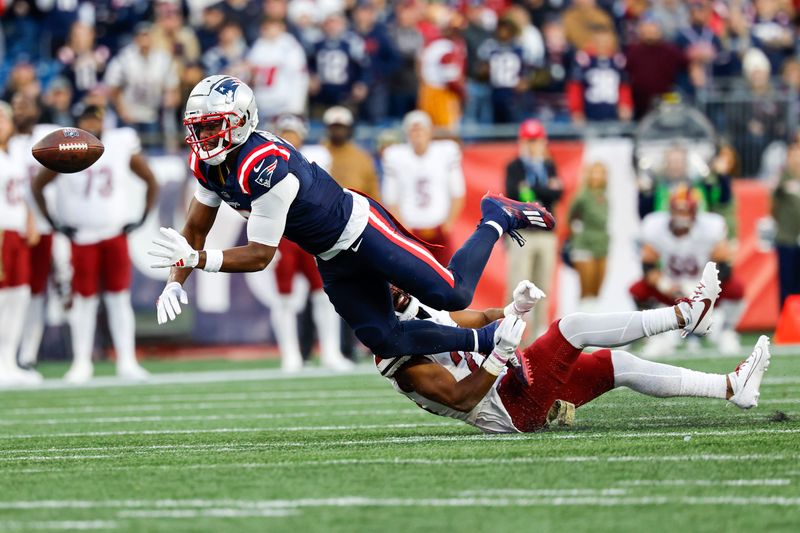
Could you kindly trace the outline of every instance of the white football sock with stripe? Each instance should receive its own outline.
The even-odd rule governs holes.
[[[642,394],[655,397],[700,397],[726,399],[727,394],[727,375],[705,373],[641,359],[625,351],[619,350],[612,350],[612,363],[614,372],[615,388],[624,386]]]
[[[341,332],[340,327],[340,319],[326,293],[323,290],[313,291],[310,298],[312,307],[312,316],[318,335],[320,347],[320,358],[323,364],[345,358],[341,352],[340,347]]]
[[[303,361],[299,346],[296,312],[292,303],[290,296],[279,296],[279,304],[270,310],[270,319],[280,352],[282,369],[289,371],[295,371],[302,368]]]
[[[97,312],[99,304],[99,299],[97,295],[86,297],[75,295],[69,317],[69,322],[71,330],[73,357],[73,366],[91,366],[97,318]]]
[[[2,331],[0,331],[0,373],[5,368],[10,370],[17,367],[17,352],[25,325],[26,309],[29,303],[31,289],[27,286],[18,286],[0,290],[0,324],[2,324]]]
[[[135,353],[135,319],[130,299],[130,292],[126,290],[118,292],[106,293],[102,296],[106,311],[111,338],[116,352],[117,365],[128,366],[138,366]]]
[[[39,294],[37,295],[32,295],[30,301],[25,318],[25,334],[21,342],[19,359],[22,364],[27,364],[32,365],[36,363],[45,325],[45,294]]]

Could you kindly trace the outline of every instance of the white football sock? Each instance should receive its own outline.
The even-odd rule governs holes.
[[[299,348],[298,334],[296,312],[291,302],[291,297],[287,296],[279,296],[279,304],[270,310],[270,318],[273,329],[281,355],[282,367],[286,369],[294,369],[302,367],[302,355]]]
[[[725,375],[705,373],[641,359],[627,352],[619,350],[612,350],[612,365],[614,370],[615,388],[624,386],[642,394],[655,397],[674,397],[687,396],[725,399],[727,394],[727,381]]]
[[[19,346],[25,324],[26,311],[30,298],[30,288],[25,285],[0,290],[2,294],[0,317],[2,317],[2,330],[0,334],[0,363],[4,369],[12,369],[17,367],[17,350]]]
[[[678,320],[673,306],[669,307],[641,311],[642,316],[641,320],[644,336],[650,337],[665,332],[674,330],[679,328]],[[689,323],[689,316],[688,311],[690,308],[688,304],[684,303],[683,304],[687,310],[679,307],[686,322]]]
[[[640,316],[643,312],[621,312],[617,313],[599,314],[575,313],[565,316],[559,323],[559,329],[569,343],[576,348],[583,348],[588,346],[607,347],[613,347],[625,345],[644,336],[643,321]]]
[[[45,294],[39,294],[37,295],[32,295],[28,307],[25,319],[25,334],[21,342],[19,359],[22,364],[28,364],[32,365],[36,363],[38,359],[38,354],[43,334],[45,322]]]
[[[117,365],[137,365],[135,353],[135,320],[130,298],[130,292],[126,290],[121,292],[104,293],[103,298],[110,332],[116,353]]]
[[[72,339],[73,359],[73,365],[92,365],[92,356],[94,344],[99,299],[96,295],[88,297],[84,297],[76,294],[73,299],[73,302],[69,317],[69,321]]]
[[[320,358],[322,362],[331,361],[335,359],[341,359],[344,357],[340,349],[341,330],[340,329],[340,319],[328,297],[324,290],[315,291],[311,294],[312,316],[316,327],[320,345]]]

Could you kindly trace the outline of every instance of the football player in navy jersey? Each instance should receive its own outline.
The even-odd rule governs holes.
[[[171,268],[169,280],[157,303],[159,324],[174,319],[188,299],[182,285],[194,267],[212,272],[250,272],[262,270],[272,261],[281,238],[285,237],[316,257],[324,288],[338,312],[364,344],[379,356],[421,355],[438,351],[465,350],[489,353],[494,347],[495,324],[479,329],[465,329],[417,321],[400,323],[394,313],[389,283],[409,292],[430,306],[446,310],[461,310],[468,305],[494,245],[504,232],[516,237],[516,230],[533,226],[550,231],[556,223],[551,214],[538,204],[513,201],[498,195],[487,194],[480,203],[483,217],[474,233],[454,256],[447,268],[437,262],[423,243],[410,235],[379,203],[355,191],[343,190],[323,169],[305,159],[291,144],[268,132],[257,131],[258,115],[252,90],[237,78],[216,75],[206,78],[193,89],[187,101],[184,121],[189,131],[187,141],[192,149],[189,162],[198,184],[182,233],[166,227],[150,254],[158,258],[153,268]],[[202,249],[222,201],[247,218],[247,245],[224,250]]]
[[[625,69],[625,56],[615,51],[614,33],[608,28],[601,26],[594,28],[591,45],[575,54],[570,80],[567,85],[567,97],[571,115],[575,122],[630,120],[632,116],[632,96]]]

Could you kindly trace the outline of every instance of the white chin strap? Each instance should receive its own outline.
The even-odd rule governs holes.
[[[414,297],[409,295],[410,300],[408,305],[402,313],[398,313],[398,317],[400,321],[405,321],[415,319],[420,307],[420,302]]]

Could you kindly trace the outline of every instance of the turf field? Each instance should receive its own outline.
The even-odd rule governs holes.
[[[742,412],[721,402],[688,399],[660,401],[617,390],[578,411],[578,427],[529,435],[483,436],[467,426],[425,413],[400,396],[368,368],[352,376],[281,379],[262,362],[149,363],[161,383],[141,386],[110,387],[101,382],[93,387],[0,392],[0,530],[89,529],[147,531],[492,531],[800,531],[800,354],[774,356],[757,411]],[[694,358],[678,361],[699,370],[726,371],[736,363],[730,359]],[[60,375],[66,367],[50,364],[43,369],[47,375]]]

